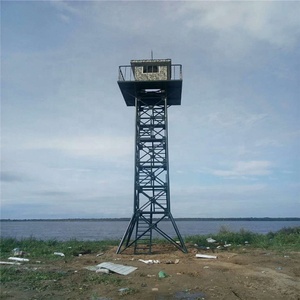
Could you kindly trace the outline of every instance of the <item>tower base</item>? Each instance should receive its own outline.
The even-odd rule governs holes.
[[[185,253],[187,253],[187,249],[181,236],[175,221],[171,213],[170,212],[158,218],[153,219],[146,216],[141,212],[136,212],[132,217],[117,250],[118,254],[130,247],[134,247],[134,254],[152,254],[153,236],[153,232],[156,232],[167,240],[180,250]],[[163,222],[165,223],[166,221],[171,222],[176,235],[175,239],[169,236],[164,230],[159,227]],[[132,239],[133,234],[135,231],[135,237]]]

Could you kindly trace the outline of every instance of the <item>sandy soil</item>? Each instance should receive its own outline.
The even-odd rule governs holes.
[[[189,253],[185,254],[175,249],[170,245],[156,247],[154,255],[134,255],[129,252],[121,254],[115,254],[116,248],[112,248],[99,257],[94,254],[84,255],[70,259],[64,258],[51,262],[30,262],[19,267],[20,269],[27,268],[47,270],[51,272],[64,272],[65,276],[58,280],[45,280],[40,288],[26,288],[26,283],[8,282],[1,286],[1,299],[86,299],[97,300],[120,299],[157,299],[161,300],[168,299],[231,299],[300,299],[300,252],[281,253],[254,249],[247,247],[232,251],[220,251],[213,253],[209,251],[201,251],[193,246],[188,246]],[[89,271],[84,267],[97,265],[102,262],[111,262],[139,268],[127,276],[112,273],[108,275]],[[216,255],[218,259],[202,259],[194,257],[196,253]],[[146,264],[138,260],[159,260],[160,264]],[[158,272],[164,271],[167,277],[159,279]]]

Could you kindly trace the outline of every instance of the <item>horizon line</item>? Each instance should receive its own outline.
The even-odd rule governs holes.
[[[272,221],[281,220],[300,221],[300,217],[180,217],[176,218],[173,218],[178,221],[185,220],[216,220],[220,221],[225,220],[243,220],[247,221],[256,220],[256,221],[263,220],[268,220]],[[117,221],[129,221],[131,217],[111,217],[89,218],[83,218],[76,217],[72,218],[25,218],[21,219],[7,218],[1,219],[0,217],[0,221],[89,221],[87,220],[94,221],[99,221],[103,220],[108,221],[112,220]]]

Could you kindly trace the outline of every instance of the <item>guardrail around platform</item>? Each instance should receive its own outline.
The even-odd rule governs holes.
[[[135,81],[135,79],[132,67],[130,66],[132,65],[121,65],[123,66],[119,66],[118,82],[119,81]],[[182,65],[180,64],[172,64],[171,67],[171,79],[169,80],[182,80]]]

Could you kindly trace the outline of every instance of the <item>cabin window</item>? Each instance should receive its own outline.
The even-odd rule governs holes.
[[[148,66],[144,66],[143,69],[143,73],[158,73],[159,71],[159,67],[156,65],[146,65]]]

